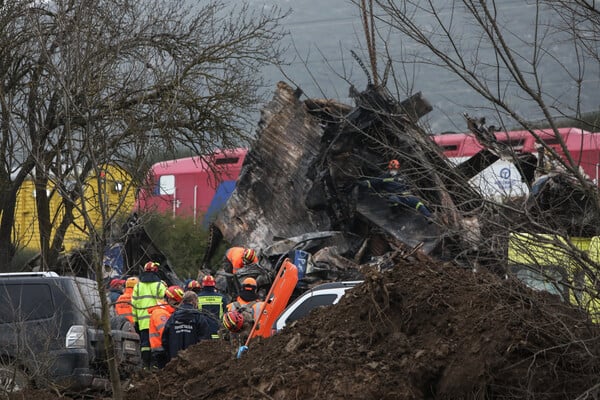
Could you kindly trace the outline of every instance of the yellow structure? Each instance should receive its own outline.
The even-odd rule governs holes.
[[[74,210],[74,222],[67,230],[64,241],[64,247],[67,252],[81,246],[82,242],[88,239],[89,231],[83,218],[82,209],[88,215],[96,228],[101,229],[102,225],[102,209],[105,209],[104,217],[112,217],[116,214],[129,214],[134,206],[135,195],[131,177],[125,170],[117,166],[108,166],[99,171],[100,180],[96,174],[87,178],[84,184],[84,194],[83,199],[78,201]],[[35,190],[33,181],[28,180],[23,183],[18,193],[13,231],[13,241],[18,248],[26,248],[36,250],[41,250],[39,230],[35,200]],[[51,183],[47,189],[50,196],[50,214],[56,228],[64,213],[61,194]]]
[[[600,304],[597,275],[600,264],[600,237],[596,236],[588,238],[578,237],[567,238],[557,235],[518,233],[512,233],[509,238],[508,253],[508,260],[509,268],[515,276],[527,285],[538,290],[544,290],[559,295],[562,299],[587,311],[594,322],[600,323]]]

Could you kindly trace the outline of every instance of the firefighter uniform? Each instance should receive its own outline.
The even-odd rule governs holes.
[[[132,295],[133,320],[136,325],[140,335],[140,341],[142,360],[145,367],[149,367],[151,362],[151,351],[149,337],[150,316],[148,310],[164,298],[166,287],[161,280],[158,274],[154,272],[143,272],[140,276],[140,281],[134,288]]]
[[[152,357],[152,366],[161,369],[165,366],[167,359],[165,350],[162,345],[162,336],[166,323],[175,310],[175,308],[168,304],[158,304],[148,309],[150,315],[149,334],[149,339]]]

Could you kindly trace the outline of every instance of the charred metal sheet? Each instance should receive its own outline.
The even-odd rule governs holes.
[[[414,247],[421,246],[422,251],[427,254],[434,250],[441,240],[442,232],[437,225],[420,214],[404,206],[400,205],[392,207],[388,205],[386,200],[376,195],[361,194],[357,202],[357,213],[361,215],[375,225],[396,239],[410,247]]]
[[[215,224],[230,243],[249,245],[259,248],[263,248],[272,243],[275,237],[291,237],[310,232],[331,229],[331,222],[327,212],[319,210],[309,210],[303,205],[305,196],[313,182],[307,177],[309,168],[321,150],[321,140],[323,132],[319,119],[309,114],[307,109],[297,97],[295,91],[286,84],[279,82],[273,99],[262,112],[257,141],[253,145],[247,156],[235,190],[224,208],[215,220]]]
[[[371,85],[363,92],[352,91],[356,104],[353,108],[330,100],[320,99],[299,100],[300,91],[280,82],[272,100],[263,110],[256,141],[248,153],[234,192],[214,223],[228,243],[264,249],[280,238],[294,238],[311,232],[340,231],[354,234],[363,239],[370,237],[372,229],[377,236],[383,231],[413,248],[419,244],[426,253],[436,247],[437,226],[424,227],[414,217],[409,209],[389,211],[389,205],[373,202],[356,202],[356,184],[359,179],[380,175],[391,158],[399,159],[416,194],[435,210],[454,217],[445,219],[451,223],[459,220],[459,208],[473,207],[478,195],[465,182],[464,177],[452,168],[437,146],[414,122],[431,110],[431,105],[418,93],[400,103],[384,88]],[[288,242],[276,251],[288,250],[294,242]]]

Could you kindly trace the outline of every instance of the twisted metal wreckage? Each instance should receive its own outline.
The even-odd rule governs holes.
[[[505,208],[486,202],[479,191],[469,184],[469,180],[501,158],[510,158],[530,188],[535,187],[534,177],[538,161],[536,155],[517,153],[507,144],[497,140],[492,127],[465,114],[467,126],[484,147],[479,153],[458,165],[452,164],[427,133],[416,124],[418,120],[433,109],[420,92],[401,102],[396,101],[384,87],[371,85],[362,93],[350,88],[356,105],[352,107],[331,100],[317,99],[300,100],[301,91],[280,82],[272,100],[262,112],[257,139],[248,154],[234,192],[213,223],[214,238],[224,238],[231,244],[262,249],[264,264],[258,271],[254,266],[238,275],[266,276],[262,282],[267,287],[271,280],[265,271],[276,269],[285,256],[300,264],[304,278],[300,281],[306,286],[316,281],[354,279],[360,276],[359,265],[366,263],[382,268],[392,266],[390,255],[425,254],[438,259],[462,261],[471,268],[474,259],[480,260],[483,267],[497,268],[498,254],[485,254],[499,250],[490,245],[480,246],[483,237],[500,236],[505,239],[511,229],[538,229],[538,223],[547,221],[547,212],[558,213],[548,227],[555,232],[561,230],[582,232],[600,226],[582,210],[589,209],[590,199],[576,181],[558,173],[535,190],[516,215],[509,212],[505,232],[499,235],[493,226],[480,225],[479,218],[484,211],[489,219],[507,219]],[[434,223],[429,225],[426,219],[414,210],[404,207],[393,207],[380,195],[359,190],[357,180],[380,175],[389,159],[398,159],[415,193],[435,212]],[[215,240],[206,253],[205,262],[211,255]],[[298,248],[309,254],[308,258],[297,255]],[[568,197],[564,192],[580,194]]]
[[[391,250],[401,250],[407,253],[420,252],[437,257],[447,257],[471,245],[462,242],[462,237],[450,234],[465,223],[464,216],[475,210],[481,203],[480,195],[465,182],[496,159],[489,152],[457,167],[452,166],[434,142],[415,123],[432,109],[429,103],[418,93],[402,102],[396,101],[383,87],[370,85],[365,92],[351,91],[357,106],[351,107],[331,100],[317,99],[299,100],[301,92],[280,81],[272,100],[264,109],[259,123],[257,139],[248,154],[234,192],[213,223],[213,239],[206,253],[205,262],[209,260],[220,238],[225,238],[229,243],[261,249],[264,265],[240,271],[238,277],[250,275],[258,278],[259,286],[268,287],[272,278],[266,271],[276,269],[285,256],[300,264],[303,285],[307,286],[316,281],[354,279],[361,276],[358,265],[370,261],[385,268],[385,255]],[[415,189],[415,193],[436,212],[435,223],[429,223],[422,215],[406,207],[394,207],[376,193],[360,190],[356,184],[360,178],[379,176],[390,158],[400,160],[403,172]],[[228,291],[235,292],[230,279]]]
[[[353,107],[326,99],[299,100],[302,92],[280,81],[271,101],[262,111],[255,142],[247,155],[234,192],[211,225],[211,233],[200,274],[212,268],[207,264],[222,238],[231,244],[252,247],[259,250],[260,264],[243,268],[234,278],[221,270],[218,274],[220,288],[234,296],[241,280],[248,275],[257,278],[260,290],[267,291],[279,266],[285,257],[292,259],[300,269],[300,292],[315,282],[361,278],[360,264],[371,264],[379,268],[391,267],[393,256],[414,254],[425,255],[439,259],[466,260],[474,251],[478,257],[489,248],[476,245],[488,228],[477,223],[485,200],[467,181],[510,151],[497,141],[483,123],[466,115],[467,126],[484,146],[482,151],[459,165],[452,164],[426,132],[417,125],[418,120],[433,109],[419,93],[399,103],[383,86],[370,85],[361,93],[351,88],[351,94],[357,104]],[[380,175],[389,159],[399,159],[404,174],[418,196],[434,211],[434,223],[429,223],[422,215],[406,207],[394,207],[377,194],[358,189],[357,180]],[[163,278],[169,285],[182,283],[166,258],[133,215],[124,230],[123,255],[123,274],[136,274],[139,267],[149,260],[161,262]],[[551,200],[564,197],[556,187],[565,187],[559,175],[554,185],[546,185],[527,206],[541,217],[558,202]],[[513,160],[531,187],[537,159],[530,154],[511,153]],[[84,271],[87,265],[80,254],[70,256],[65,263],[70,270]],[[585,208],[586,197],[579,197],[574,203]],[[565,217],[573,220],[577,207],[566,208],[573,211]],[[586,226],[600,226],[587,220]],[[523,221],[512,221],[523,227]]]

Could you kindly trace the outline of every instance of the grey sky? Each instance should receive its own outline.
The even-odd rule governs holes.
[[[266,69],[265,76],[270,85],[269,91],[274,90],[277,81],[282,80],[299,85],[309,97],[328,97],[351,103],[348,97],[349,82],[344,81],[345,77],[360,90],[364,89],[367,81],[365,75],[350,54],[350,50],[356,51],[368,66],[368,60],[364,47],[364,36],[357,6],[346,0],[299,0],[295,1],[255,0],[250,3],[258,7],[270,7],[275,4],[284,9],[292,8],[292,12],[285,24],[290,35],[286,43],[289,47],[287,58],[290,64],[284,67],[285,75],[275,68]],[[387,36],[396,72],[409,82],[400,89],[407,93],[421,91],[434,107],[434,111],[424,119],[434,133],[445,131],[464,131],[465,127],[461,115],[465,111],[486,115],[492,121],[495,115],[489,110],[483,109],[485,103],[474,94],[472,90],[450,73],[415,63],[412,53],[422,51],[396,33],[387,31],[381,23],[383,34]],[[502,20],[515,34],[510,45],[526,54],[528,48],[522,43],[533,38],[534,1],[504,0],[497,3]],[[542,71],[545,91],[568,104],[574,104],[576,92],[566,72],[548,61],[548,67]],[[598,65],[586,65],[587,72],[582,101],[584,111],[598,111],[600,100]],[[547,45],[570,71],[578,68],[571,47],[557,41]],[[524,114],[536,120],[539,116],[531,105],[516,96],[510,99]],[[475,46],[476,38],[470,36],[467,14],[460,15],[460,8],[457,16],[467,20],[462,26],[465,46]],[[482,48],[475,56],[484,61],[493,55],[490,49]],[[416,21],[427,26],[429,17],[425,15],[415,15]],[[452,2],[438,2],[442,6],[450,7]],[[379,41],[378,51],[385,50]],[[383,71],[384,65],[379,65],[379,71]]]

